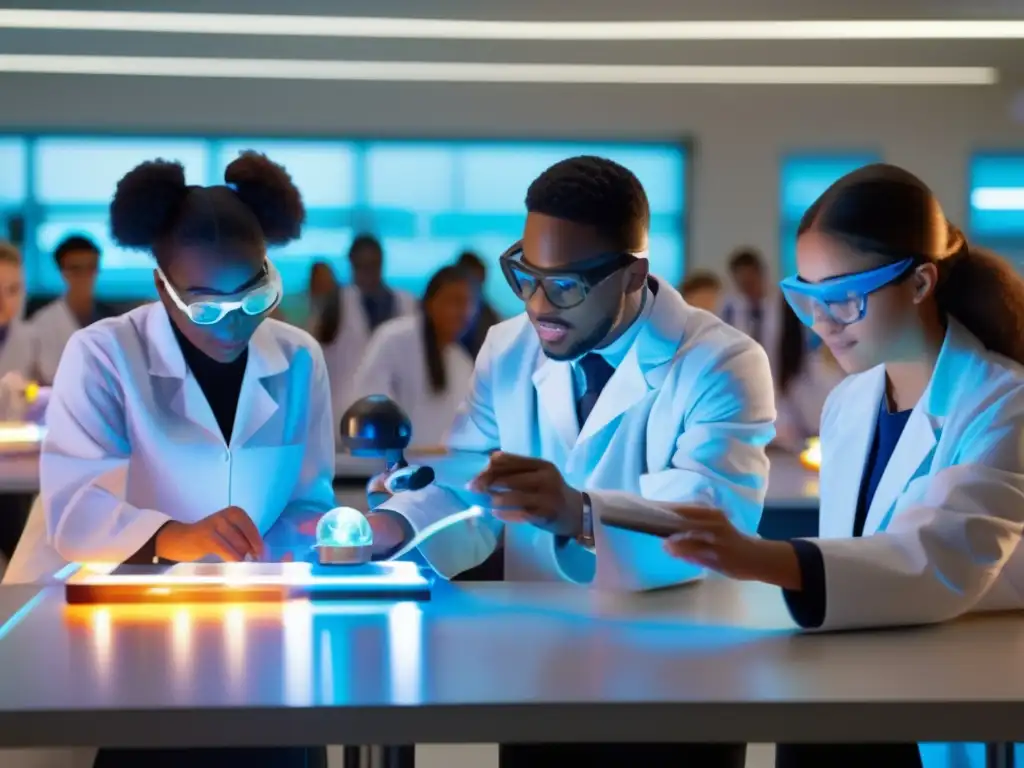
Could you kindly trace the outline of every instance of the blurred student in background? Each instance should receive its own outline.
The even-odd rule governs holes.
[[[417,300],[410,294],[392,289],[383,280],[383,251],[379,241],[369,235],[359,235],[351,244],[348,255],[353,283],[337,290],[337,300],[324,297],[320,316],[312,334],[321,342],[331,379],[333,411],[340,416],[353,400],[352,393],[353,375],[363,356],[372,335],[382,324],[398,317],[413,315],[417,310]]]
[[[456,265],[468,275],[478,296],[477,312],[468,330],[461,341],[466,350],[475,358],[479,351],[490,328],[500,322],[501,318],[486,299],[484,293],[486,277],[486,266],[482,259],[475,253],[470,251],[465,251],[459,256]]]
[[[56,249],[54,257],[66,287],[64,295],[48,304],[33,315],[31,319],[32,330],[38,341],[38,374],[41,383],[48,385],[52,384],[62,352],[72,334],[100,319],[117,314],[113,309],[97,302],[95,298],[95,284],[100,264],[100,250],[94,242],[84,236],[74,235],[63,240]]]
[[[718,276],[709,271],[697,270],[686,277],[680,287],[680,292],[686,302],[692,306],[714,313],[718,312],[721,305],[722,284]]]
[[[477,289],[472,279],[458,266],[447,266],[438,271],[428,283],[420,310],[416,315],[394,319],[382,325],[372,338],[360,363],[354,380],[353,399],[373,394],[383,394],[395,400],[409,415],[413,425],[412,446],[423,449],[432,449],[443,445],[454,421],[457,410],[468,394],[475,363],[460,342],[477,312]]]
[[[754,249],[745,247],[734,252],[727,265],[732,286],[721,305],[720,316],[726,322],[754,339],[768,352],[773,374],[777,375],[778,366],[777,353],[781,331],[781,311],[782,299],[775,287],[770,285],[768,270],[760,253]]]
[[[780,344],[777,355],[779,365],[775,377],[777,418],[775,445],[789,451],[798,452],[804,449],[807,439],[818,435],[821,416],[827,397],[845,375],[831,351],[820,341],[819,337],[804,326],[790,306],[784,302],[782,308],[783,318]]]
[[[22,319],[25,297],[25,283],[23,266],[19,250],[10,242],[0,241],[0,383],[11,373],[30,381],[35,376],[36,354],[33,337],[27,325]]]

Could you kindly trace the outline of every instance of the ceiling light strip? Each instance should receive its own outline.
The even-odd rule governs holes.
[[[968,85],[975,86],[994,85],[998,80],[998,71],[984,67],[945,67],[715,66],[538,64],[516,63],[309,60],[63,55],[0,55],[0,72],[207,78],[242,78],[304,80],[496,83],[625,84],[679,85],[683,84],[810,85]]]
[[[112,31],[193,34],[430,39],[572,41],[646,41],[695,40],[718,41],[757,40],[915,40],[1024,39],[1024,20],[760,20],[738,21],[538,21],[274,15],[193,13],[0,9],[0,28],[49,30]]]

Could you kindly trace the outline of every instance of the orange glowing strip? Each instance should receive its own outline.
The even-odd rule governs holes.
[[[819,471],[821,463],[821,451],[819,438],[812,438],[807,441],[807,447],[800,455],[801,464],[806,468],[813,471]]]
[[[379,564],[387,570],[386,574],[372,576],[347,574],[342,570],[334,574],[313,574],[311,564],[302,562],[272,564],[274,569],[260,569],[261,563],[179,564],[162,573],[152,574],[112,574],[114,567],[104,564],[89,564],[69,579],[70,583],[96,586],[107,585],[165,587],[169,588],[202,585],[220,585],[226,588],[269,587],[295,587],[313,585],[349,585],[354,587],[388,585],[417,587],[428,583],[414,562],[403,561]]]

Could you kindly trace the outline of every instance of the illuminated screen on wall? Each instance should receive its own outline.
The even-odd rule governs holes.
[[[185,138],[44,136],[27,138],[0,138],[0,162],[20,172],[0,178],[0,210],[22,206],[31,212],[26,247],[31,291],[52,294],[63,290],[60,276],[50,255],[61,238],[77,232],[96,238],[104,251],[98,291],[106,299],[153,297],[152,265],[147,254],[119,250],[110,241],[106,210],[119,177],[140,162],[158,157],[184,163],[190,184],[220,184],[225,165],[243,149],[261,150],[286,167],[301,190],[309,213],[302,239],[274,252],[288,293],[302,292],[313,260],[331,261],[341,280],[348,280],[346,251],[354,235],[366,231],[382,239],[387,279],[396,287],[420,294],[432,272],[466,250],[474,250],[491,265],[487,293],[501,314],[512,314],[521,308],[504,284],[495,260],[521,233],[525,216],[524,199],[527,186],[542,170],[561,159],[582,153],[611,157],[634,171],[647,189],[652,211],[650,254],[653,272],[675,283],[681,278],[684,263],[687,150],[674,144],[498,141],[334,141],[239,138]],[[7,152],[20,158],[8,165]]]
[[[991,249],[1014,261],[1019,271],[1024,267],[1024,152],[1011,153],[988,153],[975,155],[971,160],[968,238],[973,242]]]
[[[805,212],[830,185],[846,174],[863,166],[880,160],[880,155],[868,153],[815,153],[785,156],[782,161],[780,179],[781,234],[780,269],[782,277],[797,273],[796,256],[796,234],[799,223]]]

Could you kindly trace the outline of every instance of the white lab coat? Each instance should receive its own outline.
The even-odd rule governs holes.
[[[40,468],[41,496],[5,577],[5,583],[43,580],[68,562],[121,562],[136,552],[169,520],[195,522],[231,504],[246,510],[264,536],[284,514],[327,511],[334,506],[333,480],[335,456],[334,428],[326,370],[318,345],[306,332],[275,320],[264,320],[252,338],[231,441],[226,443],[197,381],[188,370],[163,305],[149,304],[116,318],[103,320],[75,334],[65,349],[47,410],[48,432],[42,446]]]
[[[9,373],[18,373],[27,380],[33,380],[36,375],[38,352],[36,336],[33,331],[31,325],[21,320],[14,320],[11,324],[6,338],[0,349],[0,376]]]
[[[28,321],[37,344],[36,355],[36,370],[40,383],[48,385],[54,381],[60,358],[70,338],[81,326],[71,311],[64,298],[58,298],[40,309]]]
[[[759,523],[769,470],[765,447],[773,435],[774,401],[768,362],[762,349],[710,313],[688,306],[670,285],[659,280],[657,294],[632,346],[603,391],[581,433],[577,423],[571,364],[547,359],[525,314],[493,326],[477,359],[471,394],[459,415],[448,444],[453,449],[483,452],[496,450],[548,459],[560,469],[567,483],[590,494],[595,524],[595,554],[574,543],[557,543],[553,535],[528,524],[505,525],[505,576],[510,580],[548,580],[593,581],[599,589],[637,591],[671,585],[698,576],[700,570],[666,555],[658,538],[603,526],[599,519],[607,510],[644,508],[650,501],[715,501],[731,512],[737,525],[752,534]],[[477,518],[454,524],[422,542],[420,553],[439,574],[450,578],[484,561],[494,549],[500,523]],[[417,532],[466,506],[465,501],[437,484],[420,491],[396,494],[381,506],[403,515]]]
[[[323,350],[329,373],[334,411],[339,417],[356,398],[352,396],[353,377],[371,338],[369,320],[364,309],[360,293],[355,286],[342,286],[341,291],[341,319],[338,334],[333,342],[324,346]],[[414,296],[402,291],[395,291],[395,316],[405,316],[415,314],[418,309],[418,302]]]
[[[433,448],[442,445],[450,432],[458,409],[468,395],[475,362],[459,343],[448,344],[442,353],[446,375],[446,391],[434,394],[429,385],[424,338],[424,319],[421,312],[389,321],[381,325],[373,335],[355,375],[352,390],[353,400],[372,394],[387,395],[401,406],[409,416],[412,424],[412,447]]]
[[[863,467],[870,447],[886,380],[883,366],[844,379],[828,399],[822,419],[821,513],[820,538],[813,540],[823,553],[826,584],[826,615],[822,630],[936,623],[970,612],[1024,608],[1024,554],[1018,546],[1024,526],[1024,371],[1020,366],[985,349],[963,326],[952,319],[929,386],[912,412],[870,504],[863,538],[851,538]]]
[[[772,372],[778,371],[779,354],[782,332],[783,308],[781,302],[785,300],[778,291],[770,291],[762,301],[761,328],[759,342],[764,348],[768,355]],[[718,314],[725,322],[750,336],[754,330],[750,301],[744,296],[737,294],[728,294],[722,300]]]
[[[826,358],[820,349],[807,354],[802,368],[791,380],[785,392],[776,391],[777,418],[776,423],[776,444],[790,451],[803,450],[807,439],[818,435],[825,403],[830,393],[846,376],[836,362]]]

